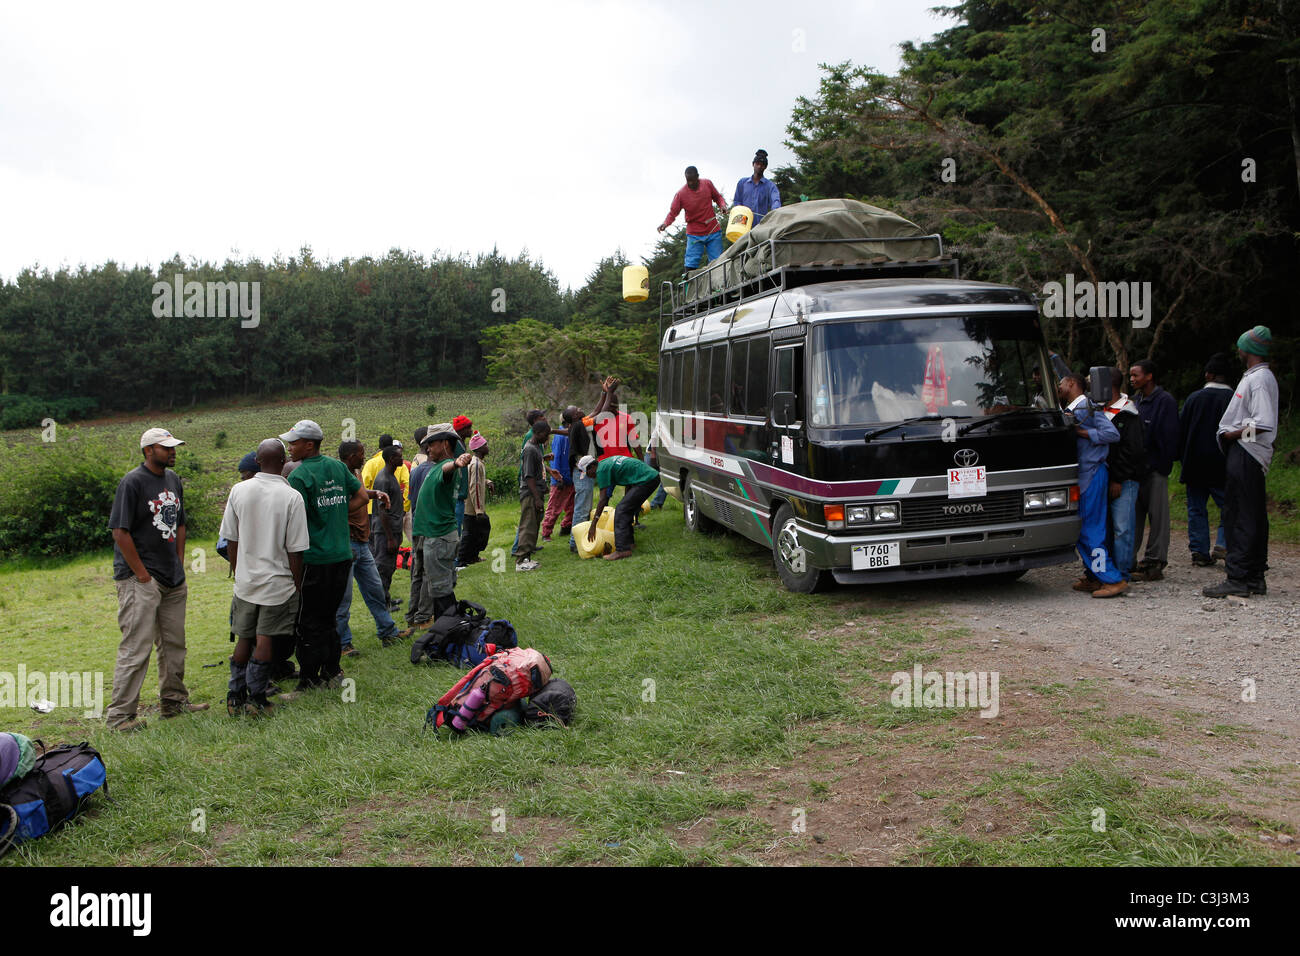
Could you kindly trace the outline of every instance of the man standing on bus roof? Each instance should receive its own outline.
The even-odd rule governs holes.
[[[605,557],[608,561],[630,557],[634,546],[633,524],[644,502],[657,488],[660,478],[658,471],[638,458],[619,455],[598,461],[590,454],[579,462],[579,470],[593,478],[600,491],[600,497],[587,536],[588,542],[594,542],[598,521],[613,492],[615,485],[626,485],[626,492],[616,509],[614,519],[615,551]]]
[[[766,214],[782,205],[778,188],[774,182],[764,177],[764,173],[768,165],[768,156],[765,150],[758,148],[752,162],[753,176],[743,178],[738,182],[733,198],[733,206],[740,205],[748,207],[754,213],[751,228],[758,225]]]
[[[1088,399],[1082,376],[1069,371],[1058,384],[1058,396],[1075,422],[1079,475],[1079,510],[1081,525],[1077,548],[1083,560],[1085,573],[1073,586],[1075,590],[1093,593],[1093,597],[1108,598],[1117,596],[1127,589],[1128,583],[1115,566],[1106,548],[1107,528],[1107,507],[1109,483],[1107,466],[1108,446],[1119,440],[1119,431],[1100,409],[1094,409]]]
[[[684,264],[688,270],[698,266],[702,257],[711,262],[722,254],[722,230],[716,219],[713,209],[714,203],[725,214],[728,208],[725,200],[710,180],[700,178],[696,166],[688,166],[685,170],[686,184],[675,194],[667,217],[657,230],[662,233],[675,219],[679,211],[684,211],[687,225],[687,243]]]

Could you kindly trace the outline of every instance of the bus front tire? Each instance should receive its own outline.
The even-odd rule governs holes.
[[[718,526],[714,521],[700,512],[694,489],[694,482],[688,478],[684,480],[683,503],[683,511],[685,524],[688,530],[697,533],[708,533],[717,530]]]
[[[797,524],[792,509],[787,505],[782,505],[778,510],[773,522],[773,552],[774,562],[783,583],[788,590],[798,593],[812,593],[822,588],[826,578],[825,572],[811,566],[806,553],[799,542]]]

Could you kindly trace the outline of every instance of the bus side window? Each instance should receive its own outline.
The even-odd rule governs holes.
[[[769,363],[771,348],[770,338],[764,337],[750,340],[749,345],[747,385],[745,400],[746,414],[759,417],[766,417],[770,402],[769,391]]]
[[[732,415],[742,415],[746,414],[745,405],[745,390],[748,350],[748,341],[731,341],[731,359],[730,396],[727,406],[728,413]]]
[[[692,348],[681,354],[683,371],[681,381],[681,401],[679,407],[682,411],[690,412],[694,406],[696,359],[696,350]]]
[[[712,356],[708,382],[708,394],[707,398],[708,410],[715,415],[725,415],[726,407],[725,401],[726,389],[727,345],[723,343],[711,349]]]
[[[796,397],[796,421],[803,421],[802,404],[802,372],[803,346],[781,348],[775,351],[775,392],[792,392]]]

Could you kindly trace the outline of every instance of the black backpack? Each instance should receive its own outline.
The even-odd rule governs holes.
[[[525,723],[539,724],[557,721],[564,726],[568,726],[572,721],[576,712],[576,693],[570,684],[562,679],[553,677],[540,691],[531,696],[523,708],[522,716]]]
[[[37,760],[31,771],[0,789],[0,857],[15,844],[43,836],[66,823],[80,813],[90,795],[101,788],[107,796],[106,771],[100,754],[85,743],[46,750]]]
[[[460,600],[455,607],[446,611],[434,621],[424,633],[414,640],[409,658],[413,664],[445,660],[445,647],[452,644],[464,644],[470,641],[474,634],[481,629],[487,617],[486,609],[480,605],[466,600]]]

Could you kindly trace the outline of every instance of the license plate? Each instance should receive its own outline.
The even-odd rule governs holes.
[[[873,570],[891,567],[898,567],[900,563],[900,541],[877,543],[853,546],[851,554],[852,570]]]

